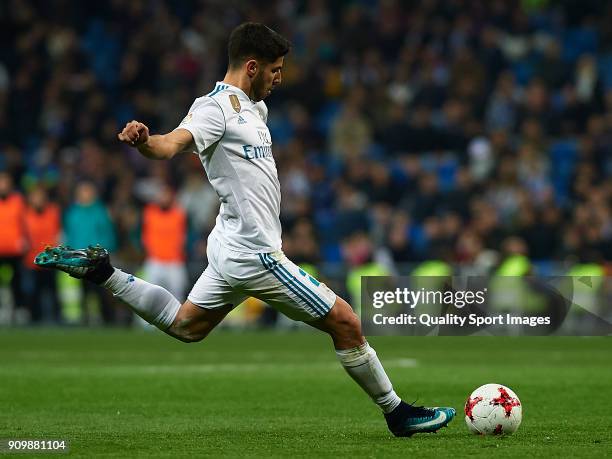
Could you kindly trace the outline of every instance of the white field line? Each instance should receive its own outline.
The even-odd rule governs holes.
[[[300,363],[282,362],[274,363],[264,362],[250,363],[222,363],[200,364],[170,364],[148,365],[129,364],[89,366],[71,366],[61,365],[50,367],[45,365],[45,371],[52,375],[81,375],[102,374],[106,375],[165,374],[207,374],[230,373],[261,373],[271,371],[281,371],[288,372],[295,371],[310,372],[315,371],[341,369],[340,363],[334,362],[306,362]],[[383,360],[384,368],[414,368],[418,366],[418,360],[410,358],[393,359]],[[38,366],[31,363],[25,363],[22,365],[0,366],[0,375],[20,375],[23,370]]]
[[[156,373],[175,373],[178,371],[183,371],[197,373],[217,373],[221,372],[230,373],[243,373],[281,370],[286,371],[301,371],[326,370],[341,369],[340,363],[332,362],[296,363],[271,363],[261,362],[259,363],[222,363],[216,364],[184,365],[147,365],[134,368],[138,372],[155,374]],[[402,368],[415,368],[419,363],[414,359],[409,359],[391,359],[383,363],[385,367]]]

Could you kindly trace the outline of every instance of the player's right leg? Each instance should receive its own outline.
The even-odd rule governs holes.
[[[448,407],[441,407],[429,408],[409,404],[402,401],[395,391],[375,351],[369,344],[362,335],[360,319],[354,312],[349,304],[340,297],[336,297],[334,304],[328,314],[317,320],[306,323],[329,334],[333,341],[338,359],[346,371],[362,388],[382,410],[389,429],[396,436],[404,437],[419,433],[435,432],[446,425],[455,417],[455,409]]]
[[[61,270],[74,277],[90,281],[106,288],[123,301],[137,314],[145,320],[171,336],[185,342],[199,342],[211,332],[231,310],[236,303],[224,303],[225,296],[213,297],[214,303],[198,305],[191,298],[182,304],[166,289],[112,267],[108,252],[100,246],[77,250],[62,246],[47,248],[36,257],[35,264],[42,267]],[[208,284],[203,288],[218,292],[231,292],[229,286],[224,285],[223,279],[215,279],[213,266],[209,265],[198,284]]]
[[[348,374],[381,409],[391,432],[396,436],[408,436],[422,432],[434,432],[447,425],[455,415],[455,409],[444,407],[428,408],[411,405],[402,401],[395,391],[376,353],[362,335],[360,320],[348,303],[338,296],[326,286],[306,273],[293,263],[280,251],[270,254],[259,254],[261,268],[250,273],[244,261],[240,266],[244,270],[240,278],[248,280],[251,289],[250,293],[291,317],[304,322],[329,334],[332,339],[338,359]]]

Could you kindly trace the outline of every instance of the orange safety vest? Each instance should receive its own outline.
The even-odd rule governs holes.
[[[4,199],[0,199],[0,257],[8,257],[19,256],[23,254],[27,247],[27,241],[25,229],[24,214],[25,205],[22,196],[18,193],[13,193]]]
[[[142,240],[148,258],[160,262],[183,262],[185,259],[186,226],[187,222],[186,214],[184,210],[177,206],[173,206],[166,210],[161,209],[158,205],[150,204],[145,207],[143,214],[143,225]]]
[[[25,212],[25,218],[26,230],[30,243],[30,247],[24,257],[24,264],[31,268],[35,268],[33,261],[36,255],[48,245],[58,245],[61,229],[60,208],[55,204],[49,204],[40,212],[28,206]]]

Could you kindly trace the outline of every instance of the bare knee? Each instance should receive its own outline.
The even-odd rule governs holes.
[[[167,331],[168,334],[183,342],[188,343],[201,342],[209,333],[202,330],[198,330],[191,319],[179,319],[174,321]]]
[[[185,343],[190,343],[199,342],[206,338],[209,334],[227,314],[231,309],[231,304],[224,308],[212,309],[208,309],[202,308],[186,300],[179,310],[172,324],[166,331],[166,333]]]

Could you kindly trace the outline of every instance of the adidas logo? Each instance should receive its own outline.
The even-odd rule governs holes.
[[[246,124],[247,122],[240,114],[238,117],[238,124]]]

